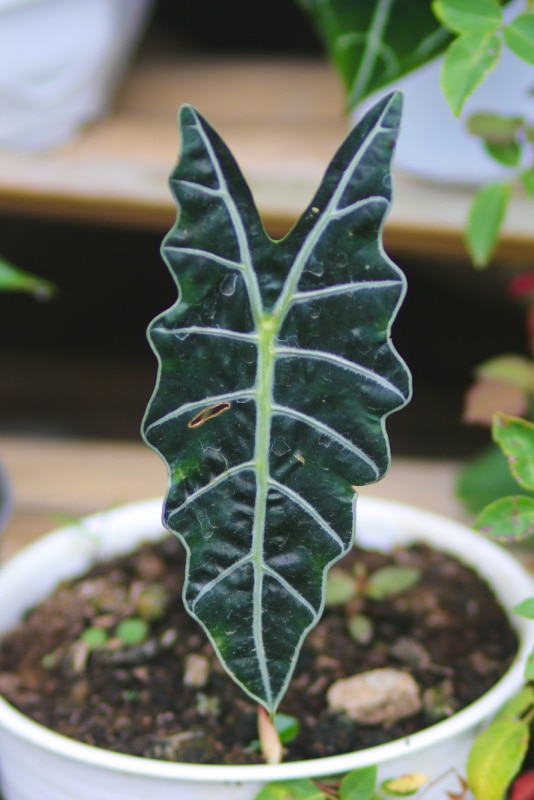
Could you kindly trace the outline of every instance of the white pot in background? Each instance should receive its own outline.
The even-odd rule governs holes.
[[[76,136],[82,127],[107,113],[134,49],[144,29],[153,0],[0,0],[0,147],[27,150],[38,150],[61,145]]]
[[[443,57],[438,58],[409,74],[365,100],[352,116],[353,123],[382,96],[395,89],[402,90],[404,97],[403,117],[395,153],[395,165],[397,170],[419,179],[475,187],[490,181],[504,178],[515,171],[498,164],[487,155],[479,138],[467,133],[466,122],[470,115],[478,111],[524,116],[534,123],[534,97],[530,92],[534,87],[534,66],[525,63],[504,46],[500,62],[466,102],[460,116],[455,118],[447,103],[440,88],[440,74]],[[525,0],[513,0],[503,11],[504,20],[509,21],[525,8]]]
[[[378,764],[380,780],[411,771],[420,771],[435,779],[454,766],[461,774],[470,745],[477,731],[521,685],[525,660],[534,644],[534,628],[527,620],[514,617],[512,622],[520,633],[521,645],[517,659],[503,678],[484,696],[459,713],[412,736],[363,751],[314,760],[276,765],[222,766],[172,763],[118,754],[70,740],[30,720],[0,698],[0,774],[5,800],[184,800],[252,800],[263,783],[274,780],[333,775],[370,764]],[[163,533],[160,521],[162,501],[157,499],[123,507],[87,518],[81,523],[52,532],[8,561],[0,570],[0,632],[13,627],[24,612],[48,595],[59,580],[82,573],[97,555],[105,557],[130,550],[142,540],[160,538]],[[419,539],[451,553],[475,567],[490,582],[503,605],[509,608],[534,592],[532,578],[512,556],[464,526],[434,514],[390,501],[361,497],[358,506],[358,539],[366,546],[386,547]],[[457,779],[450,773],[425,795],[425,800],[442,800],[445,790],[458,791]]]

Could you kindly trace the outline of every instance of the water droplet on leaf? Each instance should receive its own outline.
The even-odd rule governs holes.
[[[272,444],[271,449],[274,454],[278,456],[282,456],[286,454],[290,449],[287,443],[282,439],[275,439]]]
[[[204,538],[210,538],[213,534],[213,528],[207,512],[205,509],[196,509],[196,516],[201,529],[202,534]]]
[[[233,295],[235,291],[237,283],[237,275],[234,273],[228,273],[224,278],[220,285],[220,292],[225,296],[229,297]]]
[[[312,256],[309,262],[307,263],[305,271],[317,277],[322,277],[324,273],[324,263]]]

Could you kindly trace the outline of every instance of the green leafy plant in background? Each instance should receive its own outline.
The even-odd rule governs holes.
[[[311,18],[342,81],[345,91],[347,112],[353,111],[365,98],[443,53],[440,87],[453,115],[459,115],[466,101],[497,65],[505,47],[526,63],[534,65],[534,2],[526,0],[524,9],[505,25],[503,18],[503,4],[497,0],[436,0],[426,3],[409,0],[380,0],[371,4],[352,0],[296,0]],[[467,249],[475,266],[482,267],[489,262],[497,243],[514,185],[519,183],[530,196],[534,195],[534,126],[525,115],[508,117],[495,113],[475,113],[467,121],[468,131],[481,139],[488,156],[511,170],[511,177],[481,187],[475,194],[466,220],[465,235]]]
[[[375,600],[379,600],[389,597],[393,597],[407,590],[419,582],[421,574],[417,568],[400,565],[378,568],[369,574],[361,563],[357,563],[352,572],[340,567],[334,567],[329,573],[326,584],[325,603],[327,607],[343,606],[358,597],[365,597]],[[347,624],[348,632],[352,639],[362,644],[367,644],[373,637],[374,633],[372,621],[364,614],[359,611],[350,615]]]
[[[530,739],[530,728],[534,715],[534,688],[526,684],[515,696],[510,699],[490,723],[476,738],[469,753],[466,769],[467,782],[475,800],[504,800],[511,795],[507,794],[524,762]]]
[[[475,381],[467,392],[464,421],[472,424],[491,425],[497,408],[501,409],[505,415],[520,417],[528,423],[532,418],[534,394],[534,362],[530,358],[510,354],[492,358],[477,367]],[[465,464],[459,473],[456,485],[457,494],[469,514],[478,514],[482,508],[500,497],[513,493],[526,493],[526,489],[516,483],[502,450],[497,444],[494,433],[492,445]]]
[[[497,410],[508,416],[534,421],[534,360],[532,356],[534,349],[534,275],[528,272],[514,277],[508,285],[508,295],[526,305],[525,328],[527,343],[530,354],[524,355],[520,354],[504,353],[488,359],[476,367],[473,381],[465,394],[464,401],[463,421],[469,424],[481,425],[490,428]],[[456,492],[469,514],[476,514],[493,500],[511,493],[526,493],[525,489],[515,482],[501,448],[495,442],[465,464],[459,472],[456,484]]]
[[[534,423],[517,417],[513,417],[500,413],[495,413],[491,432],[494,439],[507,461],[512,476],[518,488],[523,491],[495,499],[480,512],[475,521],[475,527],[489,537],[503,543],[518,541],[528,538],[534,534]]]
[[[55,289],[51,283],[43,279],[30,274],[17,268],[4,258],[0,257],[0,291],[18,292],[20,291],[32,293],[39,299],[47,299],[54,293]]]
[[[244,690],[273,716],[293,671],[301,643],[322,612],[327,569],[352,547],[355,531],[356,486],[379,480],[389,466],[390,452],[384,423],[389,414],[408,403],[411,377],[391,342],[391,326],[405,294],[405,277],[384,253],[381,238],[383,222],[391,201],[390,163],[400,119],[401,97],[396,92],[379,102],[350,133],[331,163],[310,205],[285,239],[274,241],[266,234],[244,178],[224,142],[194,108],[185,105],[180,111],[181,155],[170,182],[179,207],[178,221],[163,243],[163,256],[178,287],[178,302],[152,322],[148,335],[159,363],[156,386],[143,422],[143,436],[168,465],[169,484],[164,506],[164,525],[182,539],[188,554],[184,601],[189,612],[203,626],[226,670]]]
[[[436,15],[456,36],[445,53],[441,75],[441,88],[454,114],[458,115],[467,99],[499,62],[504,46],[518,57],[534,67],[534,3],[528,0],[523,11],[505,25],[500,3],[495,0],[435,0],[431,5]],[[508,179],[486,184],[476,192],[468,216],[466,227],[466,242],[473,264],[479,268],[487,265],[494,251],[506,214],[509,200],[515,183],[519,182],[530,197],[534,195],[534,123],[530,123],[525,115],[506,116],[495,113],[477,112],[468,119],[468,131],[481,138],[487,154],[498,163],[514,171]],[[534,69],[532,75],[534,88]]]
[[[443,25],[455,34],[455,39],[448,47],[444,57],[441,73],[441,89],[453,113],[459,115],[466,101],[487,76],[497,65],[501,56],[503,46],[507,46],[518,57],[534,65],[534,18],[531,14],[532,2],[526,2],[525,11],[519,14],[509,23],[504,23],[501,3],[496,0],[433,0],[432,10]]]
[[[534,717],[534,654],[530,654],[525,670],[525,685],[504,707],[474,742],[467,763],[467,780],[476,800],[504,800],[510,786],[522,767],[530,740],[532,724]],[[492,435],[509,467],[511,475],[517,489],[515,493],[495,499],[480,511],[475,521],[475,528],[492,540],[505,544],[527,540],[534,536],[534,422],[500,413],[493,416]],[[534,620],[534,597],[526,599],[511,610],[518,615]]]
[[[426,63],[444,51],[454,36],[433,14],[430,4],[416,0],[378,0],[374,3],[355,0],[296,0],[311,19],[343,83],[345,91],[347,113],[353,111],[366,97]]]

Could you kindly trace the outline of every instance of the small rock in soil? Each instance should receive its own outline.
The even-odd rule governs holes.
[[[343,710],[353,719],[363,724],[381,724],[389,725],[400,719],[417,714],[422,708],[419,686],[412,676],[405,672],[391,668],[384,668],[370,671],[337,681],[328,689],[327,696],[329,707],[333,710]]]

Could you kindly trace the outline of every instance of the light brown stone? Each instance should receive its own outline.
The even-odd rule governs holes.
[[[410,716],[420,711],[422,707],[418,685],[412,676],[405,672],[391,668],[384,668],[374,670],[337,681],[331,685],[327,693],[328,706],[334,710],[343,710],[352,718],[363,724],[392,723],[399,719]]]

